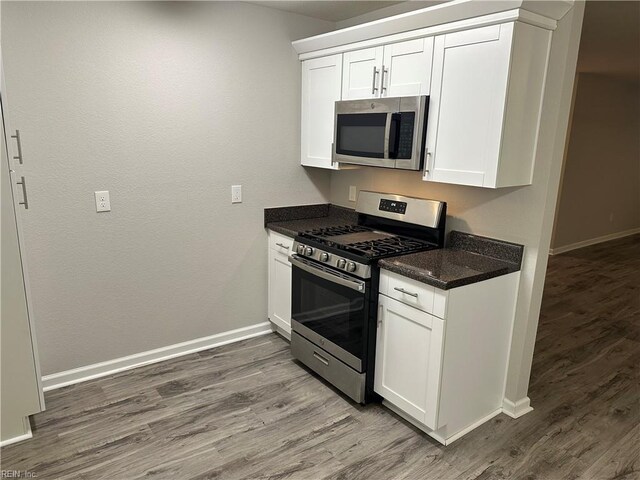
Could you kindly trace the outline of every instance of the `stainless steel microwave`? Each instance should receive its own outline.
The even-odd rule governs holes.
[[[411,97],[399,97],[341,101],[335,102],[335,123],[333,153],[333,161],[345,164],[352,164],[411,170],[421,170],[425,152],[425,142],[429,96],[413,96]]]

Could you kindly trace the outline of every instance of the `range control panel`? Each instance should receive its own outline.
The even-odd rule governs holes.
[[[379,210],[389,212],[401,214],[406,214],[407,203],[405,202],[386,199],[380,199]]]

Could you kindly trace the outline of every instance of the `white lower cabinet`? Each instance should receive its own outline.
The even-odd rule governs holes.
[[[268,256],[269,260],[268,271],[269,278],[268,283],[268,317],[279,333],[283,334],[286,338],[290,338],[291,326],[291,265],[288,259],[288,256],[293,243],[293,239],[279,234],[270,230],[269,235],[269,249]]]
[[[386,296],[380,294],[376,353],[375,392],[433,430],[437,428],[437,405],[441,367],[441,359],[443,340],[443,320]]]
[[[450,443],[501,412],[504,399],[504,390],[519,275],[517,272],[445,291],[382,269],[380,279],[380,286],[374,388],[377,393],[383,397],[385,405],[445,445]]]

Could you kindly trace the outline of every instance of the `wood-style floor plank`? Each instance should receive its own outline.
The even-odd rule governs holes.
[[[2,448],[1,469],[35,472],[39,479],[300,479],[435,480],[574,479],[640,479],[640,379],[640,235],[550,257],[529,391],[534,411],[516,420],[501,414],[446,448],[379,405],[357,406],[292,359],[287,342],[275,335],[256,338],[46,393],[47,411],[33,417],[34,439]]]

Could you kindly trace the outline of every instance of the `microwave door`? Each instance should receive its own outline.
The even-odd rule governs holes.
[[[394,117],[392,112],[378,112],[370,113],[337,113],[336,118],[334,146],[334,160],[341,163],[393,168],[396,160],[390,158],[389,137],[395,138],[395,134],[391,132]]]

